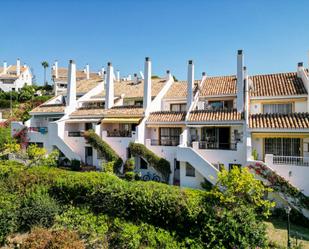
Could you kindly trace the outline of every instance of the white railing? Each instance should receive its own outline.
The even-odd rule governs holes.
[[[309,157],[290,156],[289,156],[273,156],[273,164],[276,165],[286,165],[301,166],[305,166],[309,167]]]

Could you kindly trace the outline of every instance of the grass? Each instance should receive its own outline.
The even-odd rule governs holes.
[[[276,218],[264,223],[267,225],[267,230],[269,241],[271,241],[274,247],[272,248],[286,248],[287,246],[287,226],[286,221],[282,220],[283,219]],[[298,248],[309,249],[309,228],[307,228],[297,225],[291,224],[290,226],[291,230],[291,234],[292,238],[291,237],[292,245],[296,245],[296,241],[295,237],[297,233],[298,235],[298,244],[302,245]]]

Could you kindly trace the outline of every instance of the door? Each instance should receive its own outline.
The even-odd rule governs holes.
[[[180,186],[180,162],[175,159],[174,162],[174,185]]]
[[[230,149],[230,128],[228,127],[221,127],[223,128],[219,128],[219,135],[218,133],[219,140],[218,138],[219,142],[219,149]]]
[[[92,147],[85,147],[85,161],[86,165],[91,165],[92,167],[93,163],[93,151]]]

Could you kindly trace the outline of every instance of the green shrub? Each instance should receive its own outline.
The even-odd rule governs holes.
[[[7,189],[1,189],[0,192],[0,245],[2,245],[6,240],[7,235],[11,233],[16,231],[18,222],[18,207],[19,205],[17,196],[12,194],[7,193]]]
[[[170,164],[166,159],[158,157],[157,155],[148,149],[145,145],[137,143],[130,143],[129,147],[132,155],[134,156],[138,156],[143,158],[154,168],[159,172],[162,174],[165,179],[166,182],[168,182],[168,179],[171,172],[171,169]]]
[[[110,161],[112,162],[103,162],[102,165],[102,171],[106,173],[114,173],[114,166],[115,168],[114,163],[114,161]]]
[[[59,211],[59,207],[56,201],[48,195],[48,194],[43,188],[39,188],[33,191],[26,195],[23,200],[21,206],[19,210],[19,224],[21,229],[25,229],[27,230],[35,226],[39,226],[48,227],[52,226],[55,216]]]
[[[126,172],[125,175],[125,179],[129,181],[133,181],[135,178],[135,172],[129,171],[131,172]]]
[[[131,171],[133,171],[135,168],[135,162],[134,158],[130,158],[128,159],[127,159],[124,165],[124,173]]]
[[[102,140],[94,131],[90,130],[91,131],[86,131],[84,134],[84,136],[88,144],[92,145],[95,149],[101,152],[104,157],[106,161],[113,161],[114,163],[114,172],[117,173],[118,173],[122,165],[123,161],[117,154],[109,145],[109,144]]]
[[[4,99],[0,99],[0,108],[10,108],[11,104],[11,101],[9,100]]]

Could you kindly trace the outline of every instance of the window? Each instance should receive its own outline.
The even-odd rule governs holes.
[[[186,104],[171,104],[170,106],[170,110],[173,111],[177,111],[175,112],[182,111],[186,111]]]
[[[143,100],[137,100],[139,101],[135,101],[134,104],[136,106],[143,106]]]
[[[286,114],[292,113],[292,103],[288,103],[286,104],[263,104],[263,112],[264,114],[269,113],[269,114],[273,113],[277,113]]]
[[[195,170],[193,166],[188,163],[186,163],[186,176],[191,177],[195,177]]]
[[[210,107],[211,105],[212,109],[217,110],[222,109],[226,109],[230,110],[233,109],[233,100],[226,100],[222,101],[209,101],[208,103]]]
[[[85,131],[87,131],[93,129],[93,127],[92,123],[85,123]]]
[[[300,156],[301,140],[302,139],[296,138],[265,138],[265,154],[272,154],[278,156]]]
[[[179,141],[181,132],[181,128],[160,128],[160,144],[164,146],[175,146],[179,145]]]

